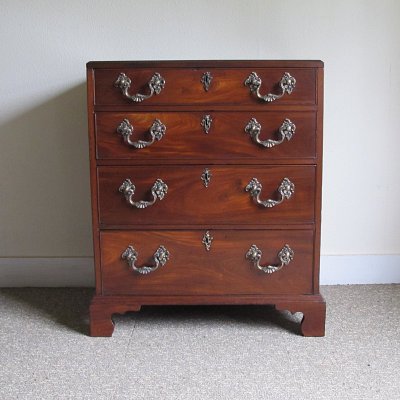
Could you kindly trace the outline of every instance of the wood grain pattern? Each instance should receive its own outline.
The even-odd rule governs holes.
[[[192,111],[196,112],[200,110],[229,111],[247,111],[251,112],[260,111],[274,111],[289,112],[294,111],[303,112],[318,111],[318,104],[313,105],[291,104],[283,105],[279,103],[268,103],[262,102],[255,104],[243,104],[238,103],[226,105],[222,104],[209,104],[201,105],[191,104],[173,105],[145,105],[142,103],[136,103],[133,108],[131,104],[117,105],[113,104],[101,105],[94,105],[94,110],[97,112],[135,112],[162,111],[166,112],[187,111]]]
[[[139,310],[142,305],[185,304],[274,304],[277,309],[304,313],[300,331],[304,336],[324,336],[326,305],[319,291],[319,271],[322,170],[323,91],[323,63],[319,61],[213,60],[187,61],[153,61],[91,62],[87,63],[89,137],[96,281],[96,293],[90,308],[90,335],[95,336],[111,336],[114,329],[112,314]],[[133,140],[146,139],[146,130],[157,117],[168,127],[164,138],[147,149],[135,150],[127,146],[116,132],[117,125],[125,118],[129,118],[135,130]],[[254,116],[263,126],[261,139],[277,138],[277,131],[284,118],[290,118],[298,127],[291,141],[270,149],[255,145],[244,131],[245,124]],[[261,199],[276,198],[276,190],[283,178],[288,177],[297,186],[292,198],[269,210],[256,205],[244,188],[253,176],[263,184]],[[134,200],[149,200],[149,190],[157,177],[162,179],[170,186],[166,197],[150,208],[139,210],[129,206],[118,188],[127,177],[137,185]],[[166,265],[147,276],[136,275],[121,258],[122,251],[130,244],[139,252],[138,266],[150,263],[154,252],[161,243],[170,250],[170,259]],[[160,94],[138,104],[124,98],[114,83],[120,72],[125,72],[132,80],[130,93],[147,92],[147,82],[156,71],[166,79],[166,85]],[[271,103],[262,102],[252,94],[243,82],[253,70],[262,78],[261,94],[280,92],[279,82],[285,71],[296,77],[297,83],[293,93]],[[278,262],[277,253],[286,242],[295,251],[294,260],[278,272],[268,275],[256,269],[244,256],[251,244],[255,244],[263,251],[262,264]],[[206,135],[200,125],[201,117],[209,113],[214,120],[210,132]],[[205,71],[210,71],[214,78],[209,91],[204,90],[200,78]],[[205,230],[210,230],[214,239],[209,253],[201,242]],[[210,169],[213,176],[207,189],[199,178],[205,168]]]
[[[286,310],[292,312],[292,313],[301,312],[303,315],[300,328],[303,336],[307,336],[320,337],[325,336],[326,303],[321,295],[318,294],[311,297],[311,301],[307,301],[306,297],[294,299],[288,297],[282,300],[278,300],[274,303],[277,310]]]
[[[309,223],[314,221],[314,192],[315,170],[314,166],[281,166],[277,167],[235,166],[227,167],[215,166],[209,167],[212,177],[208,188],[204,187],[201,177],[204,167],[200,166],[165,166],[103,167],[98,168],[99,194],[99,218],[103,227],[109,224],[115,225],[156,224],[162,225],[177,224],[197,224],[205,226],[230,223],[231,225],[246,224],[284,224]],[[137,209],[127,203],[123,194],[117,190],[127,177],[137,186],[134,200],[151,200],[150,189],[157,178],[161,178],[168,186],[168,192],[164,199],[145,209]],[[291,198],[272,208],[266,208],[255,203],[245,188],[254,176],[264,185],[260,196],[264,200],[269,198],[276,199],[280,197],[276,190],[286,176],[295,184],[295,193]]]
[[[94,257],[95,270],[96,294],[101,293],[101,273],[100,254],[99,231],[98,204],[97,199],[98,188],[96,164],[96,142],[95,135],[93,133],[95,129],[95,117],[93,104],[94,102],[94,71],[88,68],[87,73],[87,109],[88,119],[89,141],[90,169],[90,184],[92,204],[92,225]]]
[[[201,69],[167,68],[117,69],[103,69],[95,71],[95,105],[122,104],[131,104],[134,110],[136,104],[123,96],[119,88],[115,88],[114,84],[120,72],[124,72],[132,81],[129,93],[134,94],[138,93],[148,94],[147,82],[157,71],[166,81],[165,87],[160,94],[147,99],[141,104],[146,106],[157,105],[167,105],[194,104],[198,105],[215,104],[250,104],[254,106],[262,105],[264,109],[267,105],[256,98],[243,83],[255,68],[228,69],[224,68]],[[262,80],[261,93],[281,93],[279,82],[286,71],[296,78],[296,87],[291,95],[286,95],[279,99],[279,104],[300,104],[311,105],[316,103],[316,84],[315,69],[292,68],[288,71],[281,68],[257,68],[255,71]],[[205,91],[201,82],[202,74],[207,71],[211,72],[213,79],[209,90]]]
[[[206,251],[202,241],[205,230],[197,231],[135,231],[101,232],[101,239],[103,274],[103,294],[167,295],[172,293],[178,295],[271,294],[299,294],[312,293],[312,251],[313,231],[295,230],[278,232],[269,230],[251,231],[211,230],[213,239],[210,251]],[[139,253],[138,266],[152,264],[152,256],[159,245],[165,246],[170,253],[170,258],[166,265],[147,275],[141,275],[133,272],[121,255],[128,245],[132,245]],[[295,254],[292,262],[275,273],[267,274],[257,269],[244,257],[252,244],[256,244],[263,252],[262,264],[279,264],[277,254],[286,243],[292,248]]]
[[[272,160],[280,159],[290,163],[290,158],[315,158],[315,142],[316,114],[312,112],[273,112],[269,111],[237,112],[218,112],[206,110],[199,112],[172,112],[96,113],[96,127],[97,159],[135,159],[145,163],[152,159],[158,162],[166,160],[183,160],[187,164],[199,160],[225,159],[246,161],[251,160],[255,161],[267,159]],[[133,126],[134,130],[131,140],[150,140],[149,130],[154,120],[159,119],[167,128],[165,136],[159,141],[144,149],[137,149],[125,143],[121,135],[116,130],[118,126],[124,119],[128,119]],[[279,128],[286,118],[290,119],[296,126],[296,131],[291,140],[271,148],[266,148],[254,142],[249,134],[245,132],[245,127],[253,117],[262,125],[260,140],[270,139],[277,140],[281,139]],[[212,119],[211,130],[206,134],[201,124],[202,118],[206,115],[210,115]]]
[[[292,312],[303,312],[303,319],[300,325],[300,331],[303,336],[324,336],[325,332],[325,313],[326,307],[324,299],[320,294],[310,295],[281,295],[279,294],[275,295],[263,293],[259,295],[254,294],[250,295],[208,295],[204,296],[196,295],[164,295],[160,296],[154,295],[111,295],[105,296],[101,295],[97,295],[93,298],[90,309],[90,332],[91,336],[99,336],[106,337],[112,336],[115,327],[112,318],[113,314],[123,314],[129,311],[139,311],[142,305],[240,305],[244,304],[253,305],[275,305],[277,310],[288,310]]]
[[[192,68],[196,69],[200,68],[204,68],[208,69],[217,67],[220,68],[281,68],[285,69],[290,68],[323,68],[324,64],[322,60],[138,60],[133,60],[124,61],[90,61],[86,64],[88,69],[133,68]]]
[[[314,249],[314,264],[313,279],[314,293],[319,293],[320,260],[321,227],[322,196],[322,180],[323,158],[323,111],[324,107],[323,103],[324,85],[324,69],[318,69],[317,71],[318,87],[317,96],[319,107],[317,114],[316,147],[317,145],[317,159],[315,185],[316,183],[315,194],[315,226]],[[324,321],[321,329],[325,329]],[[323,320],[325,321],[325,316]]]

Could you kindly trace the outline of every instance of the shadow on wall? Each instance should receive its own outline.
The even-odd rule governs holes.
[[[92,255],[88,148],[86,106],[86,84],[82,83],[31,109],[0,126],[0,205],[0,257],[14,257],[88,256]]]

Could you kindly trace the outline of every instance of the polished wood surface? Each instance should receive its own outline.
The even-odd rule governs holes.
[[[103,167],[98,168],[99,190],[99,222],[104,227],[109,224],[116,225],[153,224],[168,225],[172,223],[179,224],[196,224],[206,226],[222,224],[296,224],[314,222],[314,212],[315,168],[311,166],[266,166],[261,168],[257,166],[210,166],[211,180],[207,189],[200,178],[204,170],[204,166],[167,166]],[[163,200],[157,200],[155,204],[145,209],[133,208],[118,189],[127,177],[137,186],[133,201],[152,199],[150,190],[156,179],[161,178],[168,186],[168,191]],[[262,200],[279,198],[278,188],[285,177],[289,178],[295,185],[294,195],[272,208],[267,208],[257,204],[245,189],[253,177],[257,178],[263,187],[261,194]]]
[[[121,68],[194,68],[192,69],[204,68],[208,69],[217,67],[222,68],[281,68],[285,69],[290,68],[313,68],[322,69],[324,65],[323,61],[319,60],[155,60],[142,60],[138,61],[124,60],[118,61],[89,61],[86,65],[87,69],[100,70],[100,69]]]
[[[296,230],[275,232],[267,230],[253,231],[210,230],[213,239],[208,252],[202,242],[205,230],[195,231],[136,231],[102,232],[101,239],[103,274],[103,294],[167,295],[173,293],[177,295],[275,294],[312,294],[312,253],[313,231]],[[163,266],[148,275],[141,275],[131,270],[121,255],[128,245],[132,245],[139,253],[137,266],[152,265],[152,255],[161,244],[170,252],[169,261]],[[263,253],[261,264],[280,264],[277,255],[286,242],[294,252],[294,259],[290,264],[271,274],[258,270],[245,256],[251,245],[256,244]]]
[[[262,104],[244,83],[251,72],[255,71],[262,80],[261,94],[273,93],[280,94],[281,90],[279,83],[286,71],[297,79],[296,88],[291,95],[286,95],[279,99],[279,104],[294,104],[311,105],[316,103],[316,82],[314,69],[292,68],[288,71],[281,68],[243,68],[237,69],[219,68],[201,69],[179,68],[163,68],[113,69],[103,69],[95,71],[95,105],[122,104],[131,104],[135,108],[135,103],[123,96],[120,89],[114,86],[120,72],[125,73],[132,81],[129,93],[133,94],[140,93],[144,94],[148,93],[147,83],[157,71],[166,81],[164,88],[159,95],[155,95],[141,104],[146,106],[157,105],[167,105],[193,104],[199,105],[216,104],[248,104],[265,108],[266,104]],[[205,92],[201,79],[204,72],[211,72],[213,79],[209,90]]]
[[[114,329],[112,314],[139,311],[142,305],[185,304],[274,304],[277,309],[304,313],[300,331],[305,336],[323,336],[325,332],[325,303],[319,292],[319,270],[322,170],[323,90],[323,63],[319,61],[260,61],[207,61],[155,61],[89,62],[87,66],[88,92],[88,112],[96,286],[96,293],[90,308],[90,332],[92,336],[111,336]],[[292,140],[269,150],[255,144],[243,129],[250,118],[255,118],[262,124],[261,139],[279,139],[278,129],[284,118],[290,118],[297,128]],[[277,188],[285,176],[295,183],[295,192],[292,198],[269,210],[254,203],[244,188],[253,176],[263,184],[261,199],[277,198]],[[129,147],[115,129],[125,117],[135,126],[132,140],[146,140],[150,137],[146,131],[157,117],[167,126],[166,136],[148,148],[139,150]],[[169,188],[166,197],[149,208],[140,210],[129,207],[118,188],[127,177],[137,186],[134,200],[150,200],[150,189],[156,178],[164,179]],[[145,277],[134,273],[120,255],[127,245],[133,245],[139,253],[137,266],[151,263],[153,253],[161,243],[170,250],[170,258],[166,265]],[[147,93],[147,82],[155,72],[160,72],[167,82],[160,94],[139,104],[125,99],[114,83],[120,71],[132,78],[130,93]],[[270,276],[256,269],[244,256],[251,244],[256,244],[263,252],[261,264],[278,262],[277,253],[287,242],[295,252],[294,261]],[[295,91],[271,103],[260,101],[243,82],[253,70],[262,78],[261,94],[280,93],[279,82],[286,71],[297,79]],[[211,114],[213,121],[209,134],[205,134],[199,122],[205,114]],[[205,71],[211,72],[214,79],[207,93],[199,79]],[[201,241],[206,230],[210,230],[214,239],[208,253]],[[205,189],[200,177],[206,167],[213,175],[209,187]]]
[[[101,294],[101,274],[99,232],[98,207],[97,198],[98,186],[97,177],[96,154],[96,141],[95,136],[93,133],[95,129],[94,106],[94,74],[93,70],[89,69],[87,71],[87,101],[88,121],[89,141],[90,175],[90,184],[92,204],[92,220],[93,242],[95,273],[95,279],[96,295]]]
[[[96,131],[97,159],[135,159],[136,161],[147,162],[152,159],[158,162],[166,160],[182,160],[186,163],[196,163],[200,160],[240,160],[241,162],[279,159],[289,163],[293,158],[297,159],[301,158],[315,160],[316,150],[315,141],[316,113],[292,111],[288,112],[256,111],[248,112],[212,111],[207,110],[199,112],[140,112],[118,113],[100,112],[96,113]],[[117,128],[124,119],[128,119],[134,129],[131,141],[144,140],[148,142],[151,138],[148,130],[156,119],[160,120],[166,127],[166,134],[161,140],[143,149],[136,149],[124,142],[123,137],[117,133]],[[283,143],[271,148],[267,148],[254,142],[249,134],[245,132],[245,127],[253,117],[262,125],[260,140],[280,140],[279,128],[286,118],[296,125],[295,133],[290,141],[284,140]],[[202,126],[201,122],[205,115],[210,115],[212,119],[211,128],[207,134]]]
[[[326,307],[324,299],[320,294],[304,295],[270,295],[265,293],[260,295],[212,295],[202,296],[184,295],[178,296],[174,295],[150,296],[145,295],[141,296],[135,295],[107,295],[95,296],[92,301],[90,308],[90,332],[91,336],[109,337],[112,336],[115,326],[112,318],[113,314],[122,314],[133,311],[140,311],[142,305],[240,305],[244,304],[255,305],[274,305],[277,310],[303,313],[303,318],[299,328],[300,332],[303,336],[325,336],[325,319]]]

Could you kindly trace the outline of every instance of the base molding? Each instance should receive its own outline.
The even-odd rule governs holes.
[[[321,285],[363,284],[381,284],[400,283],[400,255],[340,255],[326,256],[321,256],[320,281]]]
[[[90,335],[94,337],[108,337],[112,336],[115,326],[111,316],[114,314],[123,314],[130,311],[140,311],[141,307],[145,305],[238,305],[246,304],[261,305],[274,305],[277,310],[303,313],[303,318],[301,322],[301,333],[305,336],[321,337],[325,335],[325,327],[326,305],[322,295],[248,295],[200,296],[108,296],[96,295],[93,299],[90,308]]]
[[[94,270],[92,257],[69,257],[65,258],[55,257],[47,258],[0,258],[0,287],[94,287]],[[336,255],[334,256],[321,256],[321,262],[320,285],[348,284],[375,284],[400,283],[400,255]]]
[[[0,287],[94,287],[95,283],[94,276],[94,264],[93,257],[49,257],[43,258],[30,257],[26,258],[0,258]]]

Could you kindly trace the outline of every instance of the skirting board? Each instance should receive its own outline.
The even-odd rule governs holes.
[[[92,257],[80,258],[71,257],[67,258],[62,258],[53,257],[49,258],[0,258],[0,287],[94,287],[94,270]]]
[[[0,287],[94,287],[93,258],[0,258]],[[400,283],[400,255],[345,255],[341,256],[321,256],[320,285],[355,284],[369,284]]]

